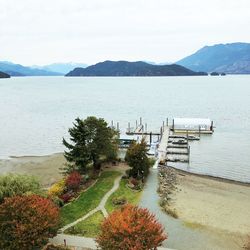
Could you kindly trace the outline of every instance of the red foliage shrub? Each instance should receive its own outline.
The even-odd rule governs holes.
[[[77,191],[79,188],[82,181],[82,177],[79,172],[75,171],[71,173],[66,179],[66,187],[70,190],[72,190]]]
[[[116,210],[105,219],[101,226],[101,232],[96,240],[100,247],[104,250],[143,250],[156,249],[167,237],[161,224],[156,220],[155,216],[148,211],[149,210],[130,205],[126,205],[120,210]]]
[[[55,236],[58,228],[59,222],[59,209],[55,206],[51,200],[41,197],[37,195],[31,195],[27,196],[17,196],[5,199],[3,203],[0,206],[0,249],[13,249],[28,250],[40,247],[51,237]]]
[[[139,181],[137,179],[133,178],[129,181],[135,186],[139,185]]]
[[[65,204],[66,203],[70,201],[74,196],[74,194],[69,192],[67,193],[66,193],[60,196],[60,200],[61,198]]]

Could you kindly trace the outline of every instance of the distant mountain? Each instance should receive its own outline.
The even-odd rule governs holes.
[[[228,44],[219,44],[211,46],[206,46],[199,50],[193,54],[184,58],[176,63],[195,71],[201,71],[212,72],[212,71],[229,73],[230,74],[250,74],[250,43],[232,43]]]
[[[0,78],[10,78],[10,75],[0,71]]]
[[[68,76],[181,76],[202,75],[206,75],[206,73],[198,73],[188,69],[182,66],[174,64],[170,65],[154,65],[150,64],[140,61],[136,62],[120,61],[104,61],[106,62],[101,62],[86,68],[76,68],[65,75]]]
[[[55,72],[38,69],[30,68],[32,67],[23,66],[19,64],[15,64],[10,62],[2,61],[0,61],[0,71],[4,72],[12,76],[51,76],[62,75],[62,74]]]
[[[32,66],[32,68],[42,69],[43,70],[56,72],[60,73],[64,75],[70,71],[77,67],[86,68],[87,66],[87,64],[79,63],[75,63],[71,62],[69,63],[55,63],[43,66]]]

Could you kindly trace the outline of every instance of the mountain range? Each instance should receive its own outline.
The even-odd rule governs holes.
[[[250,74],[250,43],[239,43],[218,44],[210,46],[205,46],[194,53],[178,61],[174,64],[164,63],[166,64],[158,64],[148,61],[129,62],[125,61],[120,61],[116,62],[112,61],[106,61],[87,67],[87,64],[77,63],[57,63],[41,66],[23,66],[23,65],[5,61],[0,61],[0,71],[8,74],[11,76],[58,76],[62,75],[71,76],[144,76],[192,75],[196,75],[196,72],[215,72],[231,74]]]
[[[0,61],[0,71],[4,72],[12,76],[53,76],[62,75],[61,73],[55,72],[39,69],[29,67],[18,64],[16,64],[9,62],[4,61]]]
[[[75,68],[79,67],[84,68],[85,68],[89,65],[81,63],[76,63],[70,62],[68,63],[55,63],[43,66],[32,66],[32,68],[34,68],[48,71],[52,72],[56,72],[64,75]]]
[[[153,65],[145,62],[139,61],[135,62],[121,61],[104,61],[88,67],[86,68],[76,68],[65,75],[68,76],[180,76],[203,75],[207,74],[203,72],[195,72],[184,67],[179,65],[174,64],[170,65]]]
[[[226,44],[218,44],[211,46],[206,46],[202,48],[193,54],[182,59],[176,62],[178,64],[188,68],[195,71],[218,72],[224,72],[230,74],[250,74],[250,43],[230,43]]]

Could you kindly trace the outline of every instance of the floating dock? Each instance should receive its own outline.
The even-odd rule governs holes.
[[[158,131],[148,131],[147,123],[143,124],[141,117],[138,122],[136,119],[135,127],[131,127],[130,122],[128,122],[128,127],[126,130],[126,136],[136,136],[141,139],[144,138],[148,141],[150,147],[153,143],[153,137],[156,136],[157,138],[157,151],[159,163],[166,165],[170,162],[190,163],[190,150],[189,141],[200,140],[202,134],[212,134],[214,131],[214,126],[213,122],[209,119],[193,118],[176,118],[172,119],[172,124],[169,124],[169,120],[167,117],[166,121],[163,121],[162,125]],[[121,148],[125,148],[128,147],[132,140],[120,138]],[[117,129],[119,132],[119,123],[117,123]],[[111,126],[114,127],[112,120]]]

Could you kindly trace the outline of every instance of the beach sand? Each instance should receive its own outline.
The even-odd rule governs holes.
[[[194,229],[206,231],[212,235],[215,234],[219,235],[227,241],[228,245],[232,245],[227,249],[240,249],[245,242],[246,236],[250,234],[250,185],[204,176],[200,176],[177,170],[177,191],[172,194],[172,205],[176,210],[179,217],[184,223],[185,225]]]
[[[63,177],[60,169],[66,162],[64,157],[62,153],[53,154],[53,155],[43,156],[32,156],[16,157],[6,160],[0,160],[0,174],[11,173],[16,173],[32,175],[37,176],[40,181],[43,187],[48,187]]]

